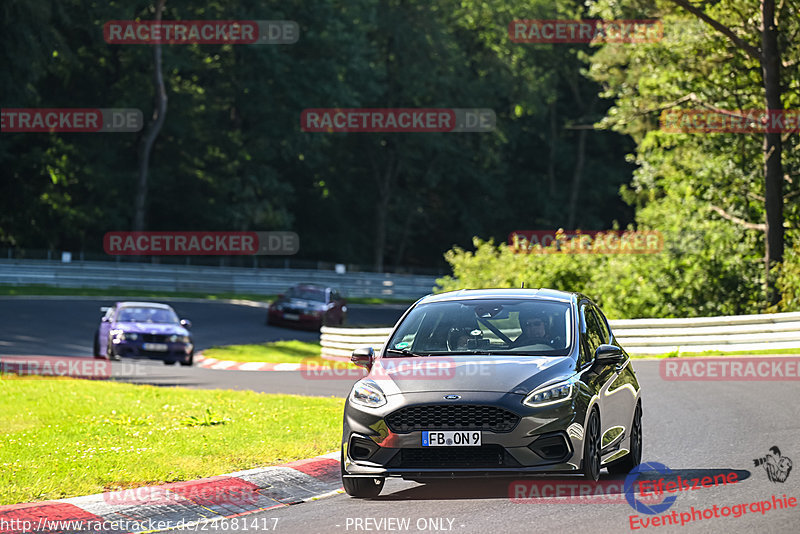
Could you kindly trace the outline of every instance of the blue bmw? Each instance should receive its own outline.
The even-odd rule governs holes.
[[[191,366],[193,362],[194,346],[189,330],[191,324],[188,320],[180,319],[169,305],[145,302],[117,302],[114,306],[100,309],[104,314],[94,337],[94,357],[98,358],[119,360],[122,356],[139,357],[162,360],[166,365],[172,365],[177,362],[185,366]]]

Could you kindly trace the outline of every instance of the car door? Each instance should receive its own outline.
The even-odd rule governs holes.
[[[106,355],[109,336],[112,324],[116,311],[116,307],[111,307],[106,312],[101,321],[98,331],[98,337],[99,351],[100,355]]]
[[[602,436],[601,445],[604,453],[617,450],[629,432],[636,392],[630,385],[628,374],[629,360],[626,355],[626,360],[618,364],[605,365],[604,376],[608,376],[608,381],[602,392],[605,418],[608,424],[603,424],[605,430]],[[611,344],[613,340],[610,329],[604,316],[597,306],[592,304],[588,309],[595,323],[602,344]]]
[[[618,427],[620,423],[616,399],[613,395],[609,395],[609,390],[617,376],[614,365],[596,365],[594,355],[597,348],[606,341],[604,333],[598,317],[594,310],[591,302],[585,301],[580,305],[581,327],[581,360],[586,370],[582,378],[597,397],[597,403],[600,410],[601,436],[601,448],[608,449],[621,439],[619,435],[623,431]]]

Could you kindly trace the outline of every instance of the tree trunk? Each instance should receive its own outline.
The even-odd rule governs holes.
[[[141,231],[145,230],[147,195],[148,191],[148,171],[151,152],[155,141],[163,125],[167,106],[167,98],[162,71],[162,63],[161,44],[153,44],[155,100],[155,107],[152,118],[142,139],[138,155],[139,169],[135,201],[133,231]],[[160,23],[163,13],[165,0],[158,0],[154,20]]]
[[[588,133],[588,129],[580,129],[579,134],[576,162],[574,170],[569,202],[568,213],[567,229],[574,230],[576,225],[578,196],[585,160],[585,156],[586,138]]]
[[[783,260],[784,244],[783,213],[783,196],[782,192],[783,180],[781,132],[766,132],[764,142],[764,161],[766,224],[765,281],[768,302],[775,305],[781,297],[776,290],[774,277],[770,273],[771,268]],[[780,52],[778,46],[778,31],[775,25],[774,13],[775,9],[774,0],[762,0],[761,64],[768,116],[775,112],[783,109],[780,82]]]

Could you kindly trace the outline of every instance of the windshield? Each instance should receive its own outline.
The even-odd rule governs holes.
[[[117,315],[117,322],[138,322],[161,323],[178,323],[179,320],[176,314],[170,309],[151,307],[125,307],[120,309]]]
[[[567,354],[573,330],[569,304],[544,300],[520,299],[480,299],[472,300],[437,302],[419,305],[410,312],[388,343],[389,356],[405,354],[410,355],[435,354],[517,354],[562,356]]]
[[[325,294],[324,290],[301,288],[292,288],[287,291],[286,297],[290,298],[323,302],[325,302]]]

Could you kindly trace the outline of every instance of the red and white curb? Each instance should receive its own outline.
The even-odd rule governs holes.
[[[89,529],[93,532],[116,533],[144,532],[196,525],[243,516],[253,513],[317,499],[342,492],[340,472],[339,451],[313,458],[270,467],[253,469],[202,479],[44,502],[0,506],[0,534],[51,533],[66,533]],[[92,527],[101,523],[107,526],[100,530]]]
[[[318,371],[322,366],[317,363],[311,365],[302,363],[276,363],[254,362],[239,362],[209,358],[197,353],[194,360],[196,367],[220,370],[261,371],[300,371],[311,370]],[[331,359],[332,366],[340,368],[342,362],[349,362],[349,359]]]

